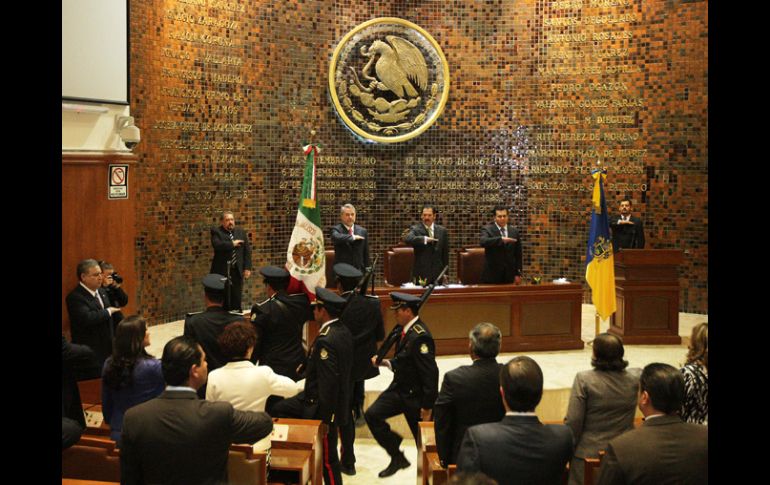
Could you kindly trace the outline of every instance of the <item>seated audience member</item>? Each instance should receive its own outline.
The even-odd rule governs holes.
[[[271,395],[286,397],[294,396],[301,390],[293,380],[287,377],[277,374],[269,366],[257,366],[249,360],[256,344],[257,336],[253,325],[244,321],[228,324],[218,339],[220,350],[229,361],[225,366],[210,372],[206,392],[206,401],[229,401],[235,409],[243,411],[264,411],[267,398]]]
[[[562,425],[542,425],[534,410],[542,398],[543,384],[543,374],[538,364],[531,357],[519,356],[509,361],[500,371],[500,389],[507,415],[499,422],[476,425],[468,428],[463,439],[458,456],[457,471],[481,471],[502,485],[524,483],[528,484],[559,485],[568,462],[573,454],[574,448],[572,434],[568,426]]]
[[[451,463],[456,463],[457,455],[466,429],[473,425],[500,421],[505,414],[500,391],[499,377],[502,366],[496,360],[501,344],[501,333],[498,327],[490,323],[478,323],[469,334],[469,349],[472,365],[461,366],[445,374],[434,408],[435,433],[437,450],[442,466],[446,467]]]
[[[686,364],[680,370],[683,375],[685,384],[685,396],[680,415],[685,422],[707,425],[708,421],[708,322],[697,324],[692,330]]]
[[[79,369],[90,369],[96,366],[94,353],[88,346],[72,344],[62,334],[62,449],[68,448],[78,441],[86,426],[79,390],[76,378]]]
[[[110,303],[109,306],[121,308],[127,306],[129,298],[127,294],[121,287],[123,279],[115,271],[113,265],[105,261],[99,261],[99,265],[102,271],[102,290],[106,293]],[[113,330],[115,330],[118,324],[125,317],[121,311],[117,311],[112,314]]]
[[[600,468],[599,485],[621,484],[656,485],[663,484],[692,485],[708,483],[708,427],[684,422],[678,416],[684,397],[684,379],[678,369],[667,364],[653,363],[644,368],[640,377],[638,405],[644,417],[643,425],[610,441]]]
[[[113,332],[112,315],[121,309],[112,306],[106,293],[102,287],[102,271],[95,259],[87,259],[80,262],[77,267],[77,276],[80,283],[66,296],[66,303],[71,329],[72,343],[86,345],[94,352],[97,366],[90,372],[86,374],[80,374],[81,379],[98,378],[104,362],[112,353],[112,344]]]
[[[253,443],[269,435],[273,427],[271,418],[265,413],[235,410],[230,403],[199,400],[196,390],[206,382],[208,374],[205,351],[192,337],[180,336],[169,341],[164,347],[162,359],[162,371],[167,388],[159,397],[132,407],[125,413],[120,458],[121,485],[156,483],[186,485],[227,483],[227,465],[230,445],[234,443]]]
[[[131,315],[120,322],[117,328],[113,345],[113,355],[106,360],[102,375],[102,410],[105,422],[109,424],[111,430],[110,437],[119,444],[121,435],[123,418],[126,411],[131,407],[160,395],[165,387],[161,367],[161,362],[146,352],[145,348],[150,345],[150,337],[145,320],[137,315]]]
[[[601,333],[593,342],[592,370],[578,372],[575,377],[570,397],[565,424],[571,428],[576,444],[575,454],[570,464],[569,485],[583,485],[584,458],[597,458],[599,450],[604,450],[609,441],[623,433],[632,430],[636,406],[639,377],[641,370],[637,368],[626,370],[628,362],[623,359],[624,353],[623,343],[619,337],[608,333]]]

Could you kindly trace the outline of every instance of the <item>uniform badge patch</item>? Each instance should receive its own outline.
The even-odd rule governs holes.
[[[322,348],[319,355],[322,360],[326,360],[328,357],[328,353],[326,349],[324,348]]]
[[[429,353],[429,349],[426,343],[423,343],[420,347],[420,351],[422,354],[426,354]]]

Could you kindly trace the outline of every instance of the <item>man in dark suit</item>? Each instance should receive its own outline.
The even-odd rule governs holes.
[[[272,415],[276,417],[290,417],[304,419],[321,419],[328,427],[328,433],[324,436],[323,445],[324,464],[323,468],[324,484],[341,484],[340,464],[337,452],[338,427],[347,423],[351,418],[349,403],[350,397],[350,375],[353,362],[353,338],[348,328],[338,320],[346,304],[346,300],[333,292],[321,287],[316,287],[316,299],[313,303],[315,321],[322,323],[318,335],[312,345],[306,368],[305,390],[294,397],[278,402],[273,408]]]
[[[157,483],[186,485],[195,484],[219,485],[227,482],[228,449],[232,443],[253,443],[269,435],[273,427],[272,420],[267,413],[235,410],[229,402],[222,401],[212,402],[199,399],[195,391],[207,381],[208,372],[205,351],[191,337],[181,336],[169,341],[163,349],[162,368],[167,387],[160,396],[130,408],[124,417],[120,455],[121,484],[125,485]]]
[[[66,303],[70,322],[72,342],[90,347],[94,352],[98,368],[90,370],[85,374],[80,374],[80,379],[96,378],[101,375],[101,368],[106,358],[112,354],[112,340],[113,336],[112,313],[119,312],[120,308],[110,306],[109,298],[102,288],[102,271],[97,261],[93,259],[87,259],[80,262],[77,267],[77,273],[79,281],[79,285],[66,296]]]
[[[631,216],[632,207],[630,199],[627,198],[620,201],[620,215],[614,216],[610,218],[610,227],[612,232],[613,250],[616,252],[622,249],[643,249],[645,245],[645,241],[643,223],[640,217]]]
[[[335,254],[334,263],[346,263],[362,271],[370,265],[370,260],[368,242],[368,234],[367,230],[359,225],[355,225],[356,215],[356,208],[351,204],[346,204],[341,207],[340,217],[341,222],[331,228],[331,238],[334,248]]]
[[[207,357],[208,368],[213,371],[225,365],[229,361],[221,350],[218,343],[218,338],[228,324],[244,320],[241,315],[231,313],[224,309],[223,302],[225,295],[225,276],[218,274],[209,274],[204,277],[202,281],[204,289],[204,297],[206,308],[205,312],[193,313],[188,313],[185,319],[183,335],[192,337],[198,342],[206,353]],[[205,399],[206,386],[204,382],[198,391],[200,399]]]
[[[253,306],[251,312],[251,322],[255,325],[258,335],[257,345],[252,355],[251,362],[269,366],[277,374],[286,376],[296,381],[300,379],[296,368],[305,360],[305,352],[302,346],[302,330],[305,322],[314,318],[308,297],[303,293],[289,295],[286,291],[290,278],[289,272],[281,267],[269,266],[260,269],[269,298]],[[275,400],[267,401],[271,405]],[[268,404],[267,411],[271,410]]]
[[[245,230],[235,227],[234,213],[227,211],[222,213],[221,226],[211,229],[211,241],[214,253],[209,273],[229,276],[231,283],[225,297],[224,308],[230,310],[242,311],[241,297],[243,280],[250,278],[252,265],[251,260],[251,249]]]
[[[508,223],[509,212],[507,208],[503,206],[494,207],[495,221],[487,226],[482,227],[480,235],[480,245],[485,248],[485,261],[481,279],[481,283],[494,284],[520,284],[522,272],[522,246],[518,230]]]
[[[113,265],[105,261],[99,261],[99,265],[102,271],[102,289],[107,295],[110,302],[110,306],[120,308],[125,307],[128,303],[129,298],[126,292],[121,288],[122,284],[122,278],[116,274]],[[111,315],[113,323],[113,335],[119,322],[123,320],[124,316],[122,311],[117,311]],[[119,283],[116,278],[121,279]]]
[[[457,466],[458,471],[480,471],[502,484],[524,483],[542,485],[560,485],[566,466],[573,454],[574,446],[571,429],[564,425],[542,425],[534,411],[542,396],[543,375],[539,366],[531,357],[519,356],[509,361],[502,369],[500,375],[500,389],[507,415],[500,422],[476,425],[467,429],[460,448]]]
[[[360,295],[356,288],[364,274],[356,268],[346,263],[338,263],[333,266],[341,296],[347,300],[347,305],[339,320],[350,330],[353,337],[354,347],[351,380],[351,406],[349,411],[356,419],[364,417],[362,409],[365,395],[364,380],[379,376],[379,369],[370,365],[370,357],[377,353],[377,341],[384,339],[384,325],[378,296]],[[348,423],[340,427],[340,435],[342,444],[341,471],[348,475],[356,475],[355,464],[356,460],[354,451],[355,431],[355,423],[352,418]]]
[[[598,483],[602,485],[629,484],[674,484],[691,485],[708,483],[708,430],[706,426],[683,422],[678,415],[685,395],[684,379],[679,370],[667,364],[653,363],[644,368],[640,378],[638,406],[644,416],[644,421],[641,427],[623,434],[609,442],[602,464]]]
[[[392,383],[365,412],[365,419],[375,439],[387,451],[391,458],[390,464],[377,475],[381,478],[391,476],[401,469],[408,468],[410,464],[399,447],[402,440],[401,436],[391,430],[385,419],[401,414],[405,417],[418,448],[420,444],[418,422],[430,420],[438,389],[438,369],[435,359],[435,343],[426,325],[418,316],[420,298],[412,295],[393,291],[390,296],[393,301],[391,309],[395,310],[395,320],[402,327],[401,337],[396,345],[394,357],[389,360],[384,358],[379,365],[388,367],[394,374]],[[377,355],[371,357],[372,365],[377,365]]]
[[[414,248],[414,263],[412,271],[412,277],[413,283],[426,286],[434,282],[441,272],[449,263],[449,242],[446,228],[435,223],[437,211],[432,205],[425,205],[422,210],[421,218],[422,222],[411,227],[404,238],[404,242]]]
[[[473,364],[459,367],[445,374],[441,388],[434,406],[436,445],[439,457],[444,467],[457,462],[457,455],[466,429],[473,425],[500,421],[505,413],[500,392],[499,376],[502,365],[495,361],[501,346],[501,333],[498,327],[490,323],[478,323],[470,333],[469,349]]]

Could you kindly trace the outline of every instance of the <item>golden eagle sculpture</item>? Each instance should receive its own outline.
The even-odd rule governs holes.
[[[400,98],[412,98],[420,96],[414,85],[424,91],[428,84],[428,69],[424,57],[418,48],[410,42],[397,36],[390,35],[386,37],[386,43],[376,39],[367,50],[366,46],[361,46],[361,55],[371,58],[362,71],[363,77],[370,81],[370,90],[376,88],[383,91],[390,90]],[[377,78],[371,76],[369,72],[377,54],[380,55],[374,66]]]

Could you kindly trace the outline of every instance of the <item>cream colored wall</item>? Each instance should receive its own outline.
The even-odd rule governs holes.
[[[62,109],[62,153],[76,152],[97,153],[112,152],[131,153],[117,134],[116,125],[116,116],[130,116],[130,110],[128,106],[104,104],[92,104],[64,101],[63,105],[103,106],[109,110],[105,114],[98,113],[76,112]]]

